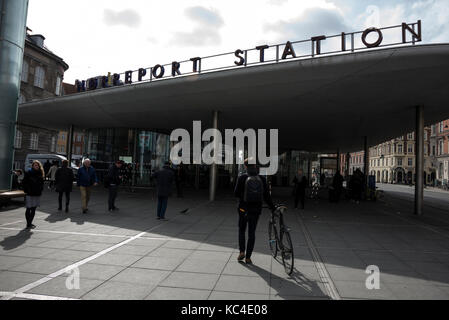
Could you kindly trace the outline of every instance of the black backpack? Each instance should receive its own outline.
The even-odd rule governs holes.
[[[248,203],[259,203],[263,201],[263,194],[264,192],[262,179],[257,175],[253,176],[248,176],[248,177],[245,182],[244,198],[243,200]]]

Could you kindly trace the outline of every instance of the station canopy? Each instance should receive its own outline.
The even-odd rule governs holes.
[[[237,68],[149,82],[143,82],[91,91],[26,103],[19,106],[19,123],[66,130],[71,124],[78,128],[137,128],[165,132],[178,128],[191,129],[193,120],[201,120],[203,129],[211,127],[213,110],[219,110],[219,129],[226,129],[279,129],[279,148],[324,152],[334,152],[339,148],[343,153],[363,149],[363,137],[367,135],[370,146],[415,130],[415,107],[422,104],[426,126],[449,117],[449,44],[433,44],[383,48],[296,60]]]

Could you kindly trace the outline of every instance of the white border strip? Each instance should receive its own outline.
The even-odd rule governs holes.
[[[34,300],[81,300],[79,299],[70,298],[62,297],[52,296],[37,294],[18,293],[12,292],[0,292],[0,296],[5,296],[2,298],[8,297],[8,301],[9,299],[18,298],[22,298]]]

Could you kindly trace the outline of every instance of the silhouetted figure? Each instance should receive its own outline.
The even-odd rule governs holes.
[[[68,160],[62,160],[62,167],[58,169],[55,174],[55,188],[59,195],[58,198],[58,210],[62,210],[62,198],[65,193],[65,212],[69,211],[70,198],[70,194],[72,191],[74,179],[74,175],[72,169],[68,167]]]
[[[165,220],[165,214],[168,204],[168,198],[171,192],[173,182],[175,175],[173,171],[170,167],[170,163],[166,162],[162,170],[157,171],[152,174],[152,178],[156,179],[157,193],[158,198],[157,213],[157,219]]]
[[[298,203],[301,202],[301,209],[304,209],[305,203],[305,191],[307,187],[308,183],[307,179],[303,173],[303,169],[299,169],[297,175],[296,174],[293,181],[294,185],[295,209],[298,208]]]

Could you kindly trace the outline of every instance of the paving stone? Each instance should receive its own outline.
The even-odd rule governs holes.
[[[38,280],[44,277],[40,274],[37,274],[21,272],[7,271],[2,271],[0,274],[0,291],[14,291]]]
[[[10,269],[12,271],[25,272],[46,275],[50,274],[66,267],[69,263],[62,261],[57,261],[50,259],[35,259],[19,265]]]
[[[206,300],[209,296],[211,292],[210,290],[187,289],[183,288],[177,288],[157,286],[151,293],[151,294],[146,297],[145,300],[187,300],[185,299],[192,300]]]
[[[137,268],[141,268],[161,270],[170,270],[170,271],[174,270],[183,262],[184,258],[180,257],[160,257],[146,256],[141,259],[133,264],[132,266]]]
[[[70,298],[78,299],[88,292],[97,287],[103,283],[103,281],[84,278],[80,278],[79,284],[79,288],[73,287],[74,283],[71,278],[64,276],[59,276],[26,292],[36,294]]]
[[[138,260],[142,258],[141,256],[134,255],[107,253],[91,261],[91,263],[97,264],[101,264],[118,266],[122,266],[127,267],[131,265],[137,261]]]
[[[393,292],[397,299],[416,300],[414,299],[424,300],[428,300],[449,299],[448,293],[436,286],[430,286],[410,284],[397,284],[389,283],[385,285]]]
[[[155,284],[157,285],[169,275],[170,271],[154,270],[135,268],[127,268],[109,280],[111,281],[133,283],[143,285]]]
[[[83,300],[141,300],[148,296],[152,290],[157,286],[153,285],[146,286],[140,285],[133,283],[127,283],[121,282],[107,281],[83,296],[82,297]]]
[[[45,258],[48,259],[63,261],[72,262],[72,263],[77,262],[83,260],[88,257],[92,256],[94,253],[92,252],[82,251],[63,249],[64,250],[59,250],[50,254],[46,255]]]
[[[46,257],[47,256],[58,251],[57,249],[51,248],[44,248],[30,247],[26,247],[24,248],[11,251],[13,252],[4,253],[4,255],[13,256],[23,257],[36,258]]]
[[[382,299],[396,299],[396,295],[385,285],[380,284],[380,289],[374,289],[370,290],[365,287],[365,281],[345,281],[333,280],[334,283],[337,289],[339,294],[342,298],[349,299],[374,299],[378,300]]]
[[[128,245],[124,245],[120,247],[115,249],[110,253],[119,254],[139,255],[145,255],[154,250],[158,247],[154,246],[138,246]]]
[[[118,274],[120,272],[126,268],[122,266],[105,265],[92,263],[87,263],[79,266],[80,277],[83,278],[97,280],[107,280]]]
[[[206,273],[217,274],[221,274],[226,264],[226,261],[203,260],[191,258],[187,258],[182,264],[177,267],[176,271],[193,272]]]
[[[269,295],[261,294],[246,293],[232,292],[217,291],[213,291],[210,295],[209,300],[269,300]]]
[[[214,289],[214,290],[221,291],[235,292],[246,293],[252,293],[268,295],[270,290],[270,286],[269,285],[270,279],[258,277],[237,276],[231,275],[221,275],[219,280]]]
[[[182,258],[186,258],[191,255],[194,251],[193,250],[179,249],[163,248],[159,248],[152,251],[147,255],[150,256],[161,257],[172,258],[177,257]]]
[[[32,258],[20,257],[4,256],[0,256],[0,270],[10,270],[10,269],[22,264],[24,264],[34,259]]]
[[[160,283],[161,286],[174,287],[184,288],[199,289],[212,290],[214,287],[220,275],[210,274],[197,273],[179,272],[172,272],[170,276]]]

